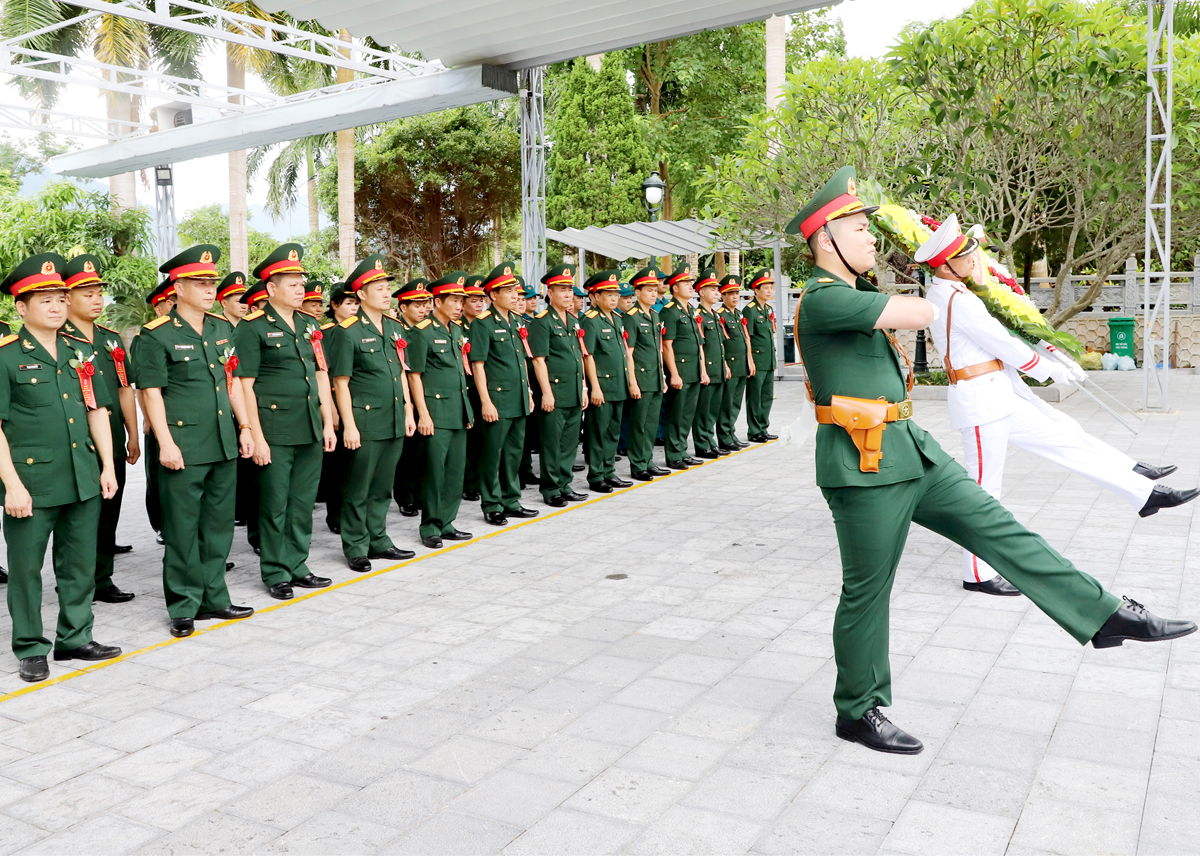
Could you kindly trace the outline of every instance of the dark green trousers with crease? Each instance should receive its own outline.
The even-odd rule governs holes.
[[[171,618],[194,618],[199,612],[211,612],[228,608],[231,602],[225,579],[227,561],[233,538],[237,469],[237,459],[204,464],[188,464],[181,470],[171,470],[159,465],[159,479],[163,518],[164,555],[163,560],[163,579],[166,604]]]
[[[630,421],[628,454],[631,473],[647,470],[654,466],[653,453],[663,396],[660,390],[648,391],[643,390],[641,398],[632,400]]]
[[[344,556],[349,559],[381,553],[394,546],[387,532],[386,523],[391,499],[389,495],[396,479],[397,467],[405,442],[404,436],[380,440],[362,440],[359,448],[354,451],[344,489],[341,525],[341,537]]]
[[[774,395],[774,371],[759,369],[755,375],[747,379],[746,392],[747,429],[750,436],[767,433],[770,425],[770,416]]]
[[[614,402],[606,402],[600,406],[590,405],[587,411],[585,457],[588,468],[588,484],[598,484],[615,477],[615,459],[625,401],[621,400]]]
[[[422,538],[439,537],[455,529],[454,525],[462,500],[466,445],[468,430],[435,428],[433,435],[424,436],[425,466],[422,490],[422,509],[419,533]]]
[[[692,439],[694,447],[697,452],[715,449],[717,445],[716,427],[724,385],[724,382],[711,383],[707,385],[701,385],[697,398],[696,409],[692,424]]]
[[[727,447],[737,445],[736,425],[741,409],[747,385],[747,377],[730,377],[722,385],[721,402],[717,422],[717,440],[719,444]]]
[[[313,509],[320,481],[323,450],[321,441],[294,445],[270,444],[271,463],[259,468],[259,507],[260,571],[263,582],[268,586],[304,578],[310,573],[306,564],[311,546]]]
[[[512,511],[521,508],[521,489],[519,473],[525,440],[526,416],[512,418],[500,418],[493,423],[480,419],[478,425],[482,440],[479,462],[479,481],[482,511],[486,513]]]
[[[687,441],[694,419],[702,384],[698,382],[690,384],[685,383],[681,390],[669,386],[665,395],[666,413],[664,424],[664,446],[667,462],[679,462],[688,456]]]
[[[544,499],[548,500],[572,490],[573,466],[579,445],[582,406],[568,407],[557,406],[550,412],[541,411],[540,432],[541,447],[539,456],[540,466],[540,489]]]

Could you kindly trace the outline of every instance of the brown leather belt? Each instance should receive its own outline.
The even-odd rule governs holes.
[[[872,400],[833,395],[829,406],[815,406],[818,423],[840,426],[845,430],[860,453],[860,472],[878,472],[882,455],[882,437],[887,423],[911,419],[912,413],[912,401],[907,399],[899,403],[889,403],[883,398]]]
[[[955,369],[949,366],[946,367],[949,384],[953,386],[960,382],[995,372],[1003,371],[1004,365],[1000,359],[994,359],[989,361],[978,363],[959,369]]]
[[[887,412],[884,422],[894,422],[911,419],[913,412],[913,404],[911,400],[907,399],[899,403],[888,403]],[[838,424],[833,417],[833,405],[827,406],[815,405],[817,423],[834,425]]]

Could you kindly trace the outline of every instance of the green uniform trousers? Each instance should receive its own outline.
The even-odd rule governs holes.
[[[102,499],[99,515],[95,567],[95,587],[98,591],[111,585],[112,581],[116,543],[116,531],[119,520],[126,478],[126,460],[122,449],[118,447],[114,451],[114,470],[118,487],[116,494],[111,499]]]
[[[235,520],[245,522],[247,530],[247,541],[253,548],[260,548],[261,544],[259,526],[259,467],[249,458],[239,458],[236,465],[237,481],[235,492]]]
[[[631,400],[632,404],[629,433],[628,452],[631,473],[648,470],[654,466],[653,453],[663,398],[663,394],[660,390],[648,391],[643,390],[640,399]]]
[[[96,538],[101,499],[97,496],[86,501],[50,507],[34,508],[32,516],[23,518],[4,517],[8,568],[7,603],[12,622],[12,649],[18,659],[47,655],[52,647],[43,634],[42,611],[42,568],[50,535],[54,534],[53,563],[59,607],[55,649],[72,649],[84,646],[92,641]]]
[[[588,468],[588,483],[594,485],[615,477],[615,456],[620,433],[620,423],[625,401],[621,400],[614,403],[606,401],[603,405],[590,405],[587,411],[585,457]]]
[[[741,409],[747,385],[747,376],[727,378],[722,385],[722,391],[721,402],[717,422],[717,440],[720,445],[728,447],[736,446],[739,442],[736,433],[736,425]]]
[[[171,618],[194,618],[198,613],[222,610],[230,606],[231,602],[225,579],[225,565],[232,547],[237,476],[236,459],[205,464],[188,464],[181,470],[172,470],[159,466],[160,493],[163,511],[163,536],[165,544],[163,563],[163,580],[165,600]]]
[[[665,395],[666,415],[664,422],[664,447],[667,462],[678,462],[687,458],[687,441],[694,420],[702,384],[698,382],[690,384],[686,383],[678,390],[669,386]]]
[[[770,416],[774,395],[774,372],[759,369],[754,376],[747,379],[746,392],[747,429],[749,436],[767,433],[770,425]]]
[[[310,572],[306,564],[312,539],[312,515],[320,480],[323,449],[321,441],[294,445],[270,444],[271,463],[258,469],[259,505],[260,571],[264,584],[270,586],[307,577]]]
[[[959,463],[951,460],[941,465],[926,464],[922,477],[886,486],[822,488],[835,522],[843,568],[843,585],[832,632],[837,670],[834,701],[839,716],[854,721],[875,705],[891,705],[891,688],[889,658],[889,597],[911,521],[944,536],[986,561],[1080,643],[1087,643],[1122,602],[1016,521],[1007,509],[974,482]]]
[[[322,453],[322,464],[320,481],[316,502],[324,502],[326,509],[325,519],[327,527],[332,531],[336,532],[340,530],[344,488],[353,452],[345,448],[341,428],[337,429],[337,445],[333,451]]]
[[[568,407],[556,406],[551,412],[541,411],[540,430],[541,449],[539,454],[540,470],[540,489],[544,499],[549,500],[572,490],[573,466],[579,444],[582,410],[580,406]]]
[[[159,478],[160,466],[159,457],[160,451],[157,439],[153,432],[143,433],[143,460],[146,479],[145,504],[149,524],[155,532],[161,534],[162,528],[162,511],[159,488]]]
[[[459,510],[462,498],[465,457],[468,429],[435,428],[433,435],[424,437],[425,461],[425,476],[422,488],[422,512],[419,533],[422,538],[439,537],[455,529],[454,523]]]
[[[711,383],[707,385],[701,385],[697,398],[697,404],[691,427],[693,444],[697,452],[717,449],[716,428],[725,382]]]
[[[483,419],[477,419],[473,426],[467,432],[463,486],[463,493],[475,491],[481,492],[480,460],[483,446]],[[480,415],[482,411],[481,404],[473,382],[468,382],[472,384],[467,392],[475,415]]]
[[[403,436],[381,440],[362,440],[359,448],[353,451],[344,491],[341,524],[341,535],[344,557],[352,559],[385,552],[394,545],[387,533],[386,522],[391,500],[389,492],[393,488],[402,451],[407,445]]]
[[[424,436],[415,433],[406,439],[396,467],[393,488],[393,496],[398,506],[421,507],[421,494],[425,465]]]
[[[482,511],[486,513],[514,511],[521,508],[521,496],[520,469],[525,439],[526,417],[500,418],[493,423],[480,419],[478,423],[482,437],[482,446],[479,462],[479,482]]]

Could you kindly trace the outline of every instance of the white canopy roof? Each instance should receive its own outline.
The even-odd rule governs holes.
[[[757,236],[750,240],[734,240],[722,238],[718,231],[721,224],[711,221],[687,219],[675,221],[639,222],[601,227],[590,226],[583,229],[546,230],[547,238],[574,247],[579,247],[618,261],[634,258],[668,255],[704,254],[716,251],[736,249],[741,250],[774,247],[777,240],[774,236]]]

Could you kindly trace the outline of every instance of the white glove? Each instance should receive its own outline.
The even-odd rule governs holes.
[[[1074,373],[1064,364],[1055,361],[1050,363],[1049,372],[1050,379],[1058,384],[1069,385],[1074,381]]]
[[[1078,383],[1084,382],[1087,378],[1086,372],[1078,363],[1071,361],[1069,365],[1074,380]]]

